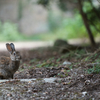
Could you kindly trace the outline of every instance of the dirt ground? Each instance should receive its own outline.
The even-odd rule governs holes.
[[[100,58],[99,54],[100,54],[99,46],[95,48],[91,47],[87,48],[83,48],[80,50],[75,50],[68,52],[64,54],[59,53],[59,51],[55,50],[50,49],[52,48],[40,48],[32,50],[20,50],[22,58],[21,62],[20,67],[16,72],[14,75],[14,79],[16,80],[4,82],[0,82],[0,100],[100,100],[100,75],[98,71],[100,69],[96,70],[96,67],[93,71],[93,66],[99,66]],[[53,82],[46,82],[41,79],[46,78],[53,78],[51,77],[58,78]],[[33,81],[23,82],[18,79],[32,79],[34,78],[38,79],[35,81]],[[0,55],[7,55],[8,57],[8,52],[1,52]]]

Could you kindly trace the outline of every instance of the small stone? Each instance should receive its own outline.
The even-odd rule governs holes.
[[[86,90],[85,92],[82,92],[83,97],[82,95],[83,98],[87,93]]]
[[[85,83],[85,85],[89,85],[90,84],[90,80],[86,80]]]
[[[71,63],[72,62],[65,61],[64,60],[63,65],[70,65]]]
[[[81,78],[84,78],[84,75],[82,73]]]
[[[12,94],[7,94],[8,97],[12,96]]]

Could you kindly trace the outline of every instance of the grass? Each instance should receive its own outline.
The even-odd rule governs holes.
[[[100,72],[100,65],[96,65],[94,66],[91,68],[90,68],[87,70],[88,74],[95,73],[95,74],[99,74]]]

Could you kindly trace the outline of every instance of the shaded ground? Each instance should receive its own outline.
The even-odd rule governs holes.
[[[65,54],[61,54],[57,51],[53,50],[50,48],[40,48],[35,50],[25,51],[21,51],[22,58],[21,64],[19,70],[15,73],[14,78],[15,79],[24,79],[37,78],[37,80],[36,81],[22,82],[18,80],[0,83],[0,96],[1,100],[48,100],[99,100],[100,98],[100,73],[99,75],[100,67],[99,69],[100,61],[100,49],[99,51],[98,47],[94,48],[88,47],[90,48],[84,48],[80,50],[76,50],[68,52]],[[41,79],[39,78],[49,78],[52,77],[57,77],[62,79],[58,80],[60,79],[55,80],[55,82],[51,83],[47,83],[45,82]],[[1,52],[1,55],[8,55],[7,53],[3,52]]]

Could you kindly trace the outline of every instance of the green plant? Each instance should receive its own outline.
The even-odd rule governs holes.
[[[59,28],[60,26],[61,28],[61,24],[60,24],[62,21],[62,16],[61,15],[63,14],[60,14],[56,13],[51,10],[49,10],[48,17],[48,22],[50,30],[51,31],[53,31]]]
[[[63,75],[59,73],[58,72],[58,76],[62,78],[65,76]]]
[[[60,26],[55,26],[59,24],[56,23],[55,17],[53,20],[53,16],[50,20],[49,18],[50,22],[49,20],[50,28],[51,30],[49,32],[41,34],[35,35],[34,34],[34,38],[37,37],[38,37],[43,40],[54,40],[60,38],[67,40],[69,39],[78,38],[88,37],[87,32],[86,34],[86,30],[83,23],[81,19],[81,16],[78,14],[77,14],[72,18],[63,18],[62,22],[61,20],[60,22]],[[51,27],[52,25],[53,29]]]
[[[53,17],[48,21],[51,26],[50,27],[52,26],[54,29],[50,28],[51,30],[49,32],[38,34],[33,35],[29,36],[21,35],[23,34],[19,32],[16,24],[10,23],[12,22],[8,22],[2,23],[0,21],[0,41],[18,41],[22,40],[20,41],[29,40],[36,40],[49,41],[54,40],[59,38],[67,40],[69,39],[78,38],[88,37],[87,32],[86,34],[86,30],[83,23],[81,19],[81,17],[78,13],[72,18],[64,18],[60,20],[60,25],[58,25],[57,19],[56,21],[54,17]],[[100,32],[96,32],[93,28],[94,27],[90,27],[93,29],[94,36],[100,36],[100,34],[95,34],[98,33]],[[53,24],[54,23],[56,24]],[[56,26],[57,25],[59,26]]]
[[[80,15],[78,14],[77,13],[74,17],[74,18],[65,19],[63,22],[63,26],[65,29],[67,36],[66,35],[67,39],[74,38],[75,38],[81,37],[79,38],[86,37],[88,36],[86,32],[86,30],[83,23]],[[77,34],[77,35],[76,36],[76,34]],[[79,37],[77,37],[77,36],[78,36]]]
[[[35,58],[31,60],[30,59],[29,63],[33,63],[39,60]]]
[[[55,61],[59,62],[61,59],[62,58],[59,58]]]
[[[40,64],[38,64],[35,66],[39,68],[44,67],[50,67],[52,65],[45,62],[44,62]]]
[[[24,38],[25,37],[21,35],[18,31],[16,24],[14,24],[9,22],[1,23],[0,21],[0,41],[7,41],[5,40],[9,41],[13,41],[20,40]]]
[[[33,34],[32,36],[27,36],[19,32],[16,24],[10,22],[6,22],[4,23],[0,22],[0,41],[20,41],[33,40],[39,40],[42,38],[40,36],[36,36],[36,38]]]
[[[93,66],[93,67],[88,69],[87,71],[89,74],[94,73],[98,74],[99,72],[100,74],[100,66],[98,65],[97,65]]]

